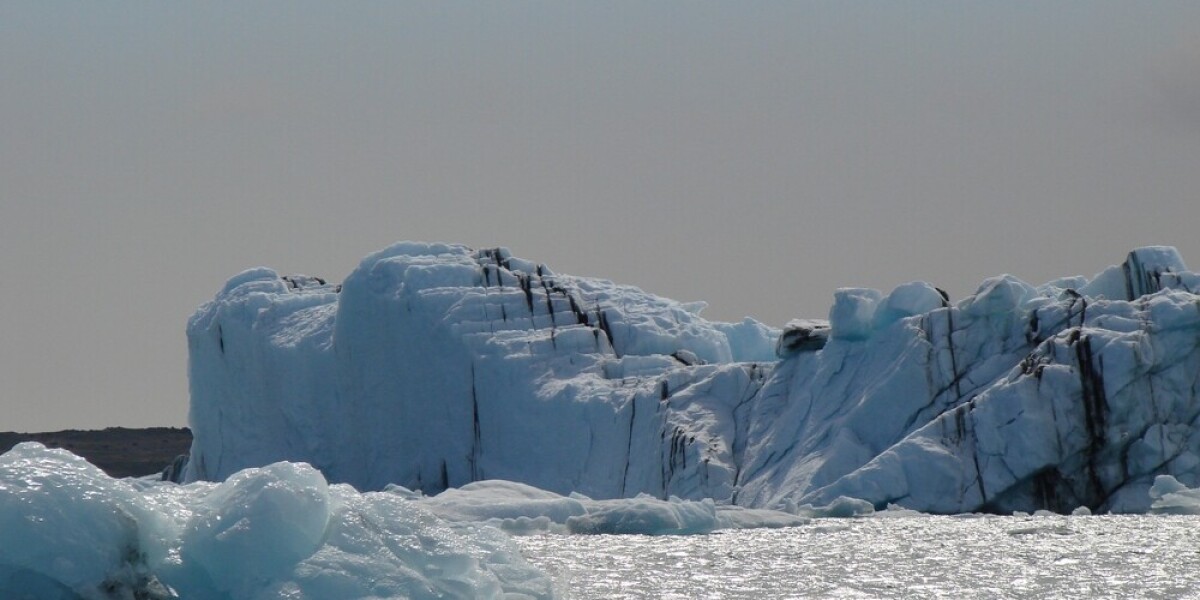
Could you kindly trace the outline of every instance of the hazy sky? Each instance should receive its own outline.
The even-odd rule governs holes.
[[[258,265],[341,280],[364,255],[401,238],[503,246],[560,272],[608,278],[681,300],[707,300],[709,318],[733,320],[749,314],[777,327],[798,316],[825,317],[834,288],[929,280],[961,298],[986,277],[1006,271],[1036,284],[1060,275],[1093,274],[1140,244],[1172,244],[1200,268],[1200,3],[1194,2],[1039,2],[467,3],[0,3],[0,431],[186,424],[187,399],[185,321],[236,272]]]

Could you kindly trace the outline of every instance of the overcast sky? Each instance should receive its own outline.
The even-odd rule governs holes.
[[[1093,274],[1141,244],[1172,244],[1200,268],[1200,6],[1197,2],[1039,2],[751,3],[88,3],[2,2],[0,15],[0,431],[186,424],[187,399],[185,321],[227,278],[253,265],[341,280],[365,254],[402,238],[504,247],[561,272],[607,278],[680,300],[707,300],[710,319],[735,320],[749,314],[778,327],[793,317],[824,317],[835,288],[928,280],[961,298],[988,276],[1008,272],[1036,284],[1061,275]]]

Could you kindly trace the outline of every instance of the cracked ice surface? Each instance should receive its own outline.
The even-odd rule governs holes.
[[[1149,508],[1148,491],[1155,475],[1172,475],[1188,486],[1200,482],[1197,376],[1200,371],[1200,282],[1171,247],[1143,248],[1092,278],[1068,277],[1035,287],[1008,275],[986,280],[976,293],[953,303],[930,283],[910,282],[886,294],[866,289],[838,289],[828,322],[800,319],[782,333],[749,319],[738,324],[712,323],[697,315],[703,304],[683,304],[605,281],[562,275],[500,249],[476,250],[454,245],[401,243],[365,258],[340,286],[257,268],[236,277],[188,323],[194,444],[186,479],[220,479],[239,469],[281,460],[310,461],[332,480],[372,490],[395,484],[431,493],[485,479],[513,480],[560,494],[578,492],[598,499],[650,495],[798,511],[802,505],[826,505],[843,496],[936,512],[1092,509],[1136,512]]]

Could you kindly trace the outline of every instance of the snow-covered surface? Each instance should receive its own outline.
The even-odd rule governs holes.
[[[932,512],[1051,510],[1145,511],[1154,476],[1171,475],[1187,486],[1200,483],[1197,382],[1200,369],[1200,282],[1171,247],[1142,248],[1092,278],[1068,277],[1035,287],[1008,275],[987,279],[976,293],[954,303],[928,282],[907,283],[888,293],[859,288],[837,290],[828,320],[795,320],[782,333],[749,319],[739,324],[712,323],[696,315],[702,304],[683,304],[610,282],[563,275],[499,249],[477,251],[456,245],[401,243],[365,258],[340,286],[257,268],[235,277],[189,321],[192,451],[186,479],[221,479],[240,469],[286,459],[311,462],[332,480],[376,491],[392,483],[429,494],[487,479],[515,480],[562,496],[575,492],[597,499],[650,496],[802,512],[802,506],[828,506],[847,496],[877,509],[892,504]]]
[[[174,484],[112,479],[78,456],[26,442],[0,457],[0,599],[64,600],[185,598],[198,600],[404,598],[548,598],[556,595],[551,580],[524,561],[509,537],[492,528],[466,523],[449,523],[395,494],[358,493],[347,485],[328,485],[319,472],[305,464],[281,463],[239,472],[223,483]]]

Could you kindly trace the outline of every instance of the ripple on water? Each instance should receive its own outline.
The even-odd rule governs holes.
[[[1200,517],[1152,516],[1053,516],[968,518],[921,516],[917,517],[816,520],[802,527],[719,532],[700,536],[570,536],[548,535],[517,538],[529,560],[558,578],[574,598],[669,598],[673,599],[782,598],[1200,598]]]

